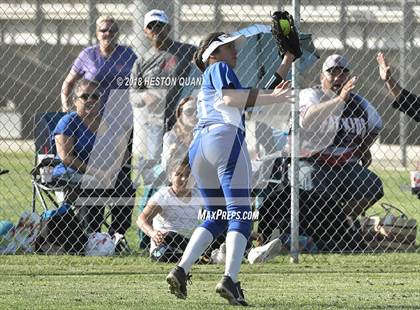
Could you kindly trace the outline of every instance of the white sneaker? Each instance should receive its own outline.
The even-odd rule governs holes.
[[[259,263],[263,263],[268,261],[272,259],[282,253],[283,247],[282,241],[278,238],[268,243],[263,246],[257,247],[251,249],[248,255],[248,260],[250,264]]]

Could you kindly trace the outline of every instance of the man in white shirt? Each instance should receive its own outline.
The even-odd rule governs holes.
[[[383,195],[383,184],[377,175],[368,169],[371,159],[370,147],[376,139],[382,127],[382,119],[376,110],[366,99],[354,92],[356,85],[356,77],[349,78],[350,69],[347,61],[343,56],[335,54],[328,57],[324,63],[320,77],[321,85],[302,90],[300,94],[300,119],[302,148],[301,173],[301,186],[306,189],[329,194],[342,204],[345,214],[352,217],[358,216],[380,199]]]

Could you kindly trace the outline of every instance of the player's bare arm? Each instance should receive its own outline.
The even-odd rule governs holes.
[[[223,90],[223,99],[226,105],[240,108],[244,108],[256,106],[261,106],[279,103],[284,103],[289,102],[290,99],[293,98],[293,94],[290,88],[290,81],[282,81],[273,91],[267,92],[259,91],[258,89],[242,90]]]

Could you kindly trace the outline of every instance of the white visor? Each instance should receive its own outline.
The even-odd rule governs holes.
[[[233,41],[238,40],[235,44],[237,49],[241,47],[245,40],[245,37],[242,35],[238,35],[222,34],[214,41],[207,48],[202,55],[202,61],[205,63],[213,52],[220,46],[229,43]]]

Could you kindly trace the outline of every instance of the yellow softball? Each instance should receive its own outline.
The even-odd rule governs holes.
[[[280,19],[279,22],[279,24],[281,28],[284,35],[284,36],[288,36],[289,32],[290,34],[291,28],[289,21],[285,19]]]

